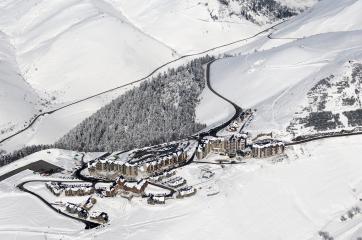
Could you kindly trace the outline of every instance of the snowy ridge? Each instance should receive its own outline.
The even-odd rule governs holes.
[[[261,27],[273,23],[284,16],[274,17],[269,16],[269,11],[261,11],[252,15],[252,7],[249,1],[226,1],[231,3],[226,5],[224,1],[214,0],[205,0],[197,1],[187,0],[183,1],[169,0],[170,1],[154,0],[147,1],[141,0],[128,1],[126,0],[109,0],[116,8],[121,10],[133,24],[137,26],[145,32],[166,43],[178,52],[184,54],[192,53],[198,50],[210,48],[225,43],[237,40],[260,31]],[[296,0],[281,2],[285,8],[290,7],[290,9],[304,9],[314,4],[316,0],[309,0],[302,3]],[[241,12],[247,13],[253,16],[258,24],[252,22],[244,17]],[[263,4],[279,4],[273,0],[260,3]]]
[[[278,26],[278,30],[271,36],[280,38],[296,36],[290,34],[296,29],[304,29],[303,19],[309,18],[307,25],[316,26],[323,32],[300,39],[278,39],[260,40],[249,44],[249,48],[257,49],[253,52],[248,52],[240,56],[219,61],[215,64],[212,70],[212,78],[215,83],[215,89],[243,107],[252,107],[257,109],[254,121],[249,125],[248,129],[256,134],[271,131],[278,136],[290,140],[290,136],[286,129],[293,117],[294,113],[300,110],[296,107],[304,104],[308,92],[318,81],[331,75],[339,75],[342,68],[349,60],[361,61],[362,53],[362,31],[355,29],[356,18],[360,18],[358,11],[360,2],[352,1],[338,1],[335,5],[328,1],[320,1],[314,8],[291,20],[290,26],[288,22]],[[341,25],[329,25],[333,21],[340,21],[340,16],[347,13],[354,13],[344,23],[344,27],[341,31]],[[320,24],[319,16],[323,16],[321,10],[326,10],[326,24]],[[308,35],[302,33],[297,36]]]
[[[14,185],[29,179],[50,178],[32,174],[27,171],[0,182],[0,203],[4,208],[4,213],[0,218],[0,238],[13,238],[16,231],[16,239],[115,239],[140,240],[154,238],[162,240],[219,239],[276,240],[280,239],[305,240],[357,240],[362,234],[362,214],[355,212],[354,216],[342,221],[340,216],[347,216],[350,209],[362,209],[362,163],[360,159],[362,135],[318,140],[311,142],[286,146],[285,154],[263,159],[245,158],[232,164],[191,163],[174,170],[178,178],[187,180],[187,185],[198,191],[194,196],[182,199],[169,199],[161,205],[148,205],[145,198],[102,197],[94,195],[98,202],[92,210],[108,212],[110,221],[106,225],[90,230],[80,230],[82,226],[58,215],[18,190]],[[276,27],[278,31],[270,36],[263,34],[252,40],[242,47],[231,51],[234,56],[215,61],[210,70],[212,88],[223,97],[243,107],[249,107],[256,110],[250,125],[245,129],[253,134],[273,132],[273,137],[289,140],[293,135],[321,131],[324,123],[337,129],[362,125],[361,94],[362,50],[362,30],[359,26],[361,8],[360,1],[321,0],[314,8]],[[197,30],[209,27],[213,33],[218,32],[208,23],[194,20],[197,12],[210,17],[204,5],[192,5],[193,1],[159,0],[142,1],[112,0],[112,6],[129,14],[123,22],[132,23],[154,38],[157,46],[163,42],[182,53],[205,47],[197,44],[213,37],[204,31],[205,39]],[[51,150],[36,153],[0,169],[4,173],[41,158],[62,167],[67,171],[49,177],[73,177],[75,167],[82,164],[83,154],[62,150]],[[234,111],[220,101],[214,104],[211,91],[204,91],[196,114],[198,119],[209,119],[209,124]],[[57,201],[80,203],[89,197],[56,197],[40,183],[31,183],[26,186],[53,203]],[[109,26],[110,18],[104,16],[81,24],[55,41],[55,46],[72,32],[85,31],[86,26],[95,27]],[[302,119],[311,115],[327,112],[334,117],[318,125],[306,126]],[[185,12],[171,14],[165,10],[184,10],[183,6],[195,6],[188,11],[195,13],[185,17]],[[71,115],[75,112],[87,111],[88,104],[80,104],[66,114]],[[165,102],[170,102],[176,83],[169,92],[162,93]],[[303,8],[303,0],[278,0],[296,5]],[[61,124],[64,116],[50,115],[54,122]],[[225,35],[205,43],[210,45],[230,36]],[[88,162],[101,155],[85,154]],[[181,30],[173,36],[168,32],[176,26]],[[49,128],[62,129],[68,128],[47,123]],[[191,24],[189,30],[180,24],[182,20]],[[191,43],[194,36],[199,36],[198,42]],[[172,104],[178,105],[181,98],[176,98]],[[226,156],[211,156],[216,159],[229,158]],[[172,54],[173,50],[165,46],[166,52]],[[99,21],[107,25],[96,25]],[[137,10],[145,11],[138,15]],[[314,123],[308,119],[307,124]]]
[[[341,1],[329,0],[322,0],[312,8],[303,13],[299,16],[291,20],[290,23],[274,34],[275,37],[292,37],[296,38],[307,37],[312,35],[330,32],[338,32],[358,30],[362,30],[362,17],[360,13],[362,6],[362,2],[358,0],[345,0]]]
[[[181,54],[198,52],[252,35],[268,27],[258,25],[246,20],[243,16],[232,16],[225,13],[220,20],[213,19],[211,12],[223,12],[222,5],[218,0],[202,1],[198,3],[191,1],[165,1],[154,0],[145,2],[141,1],[108,0],[96,1],[77,0],[63,1],[22,0],[18,1],[7,0],[0,3],[0,31],[4,31],[9,37],[9,41],[14,45],[13,54],[16,58],[15,66],[26,81],[36,92],[43,104],[37,111],[45,112],[66,104],[130,82],[143,76],[164,63],[177,58]],[[5,144],[1,148],[11,151],[27,144],[52,143],[102,106],[108,103],[118,95],[123,93],[125,88],[68,108],[54,115],[41,117],[23,136]],[[14,115],[3,130],[7,134],[1,134],[2,139],[21,129],[21,126],[27,125],[31,119],[28,115],[20,118]],[[297,0],[281,3],[294,9],[303,9],[310,6],[315,0],[309,0],[302,4]],[[270,19],[263,21],[270,23],[278,19]],[[262,19],[265,13],[260,13]]]
[[[146,35],[132,25],[119,12],[103,1],[83,1],[79,0],[65,1],[33,1],[8,1],[0,3],[1,14],[0,21],[0,29],[8,35],[8,42],[15,46],[8,50],[15,58],[11,62],[12,66],[25,80],[24,92],[34,92],[48,104],[40,107],[33,106],[17,108],[3,113],[10,116],[3,121],[8,124],[0,129],[7,133],[1,134],[3,138],[27,124],[31,118],[39,109],[45,111],[108,89],[130,82],[147,73],[163,63],[177,57],[174,51],[163,44]],[[51,122],[52,127],[57,125],[61,133],[51,140],[42,134],[41,139],[47,138],[44,142],[52,142],[82,120],[113,99],[114,95],[110,94],[105,98],[100,98],[84,103],[80,108],[73,108],[63,114],[56,120]],[[32,136],[28,134],[21,140],[17,140],[2,148],[9,150],[15,149],[30,141]],[[47,128],[47,136],[56,130]],[[14,105],[12,99],[8,98],[9,106]],[[37,129],[41,125],[33,125],[33,129]],[[12,126],[12,131],[8,130]]]
[[[1,117],[0,120],[0,137],[9,133],[14,129],[21,127],[21,122],[18,122],[17,119],[30,119],[37,113],[40,107],[41,101],[37,94],[21,76],[20,71],[17,67],[16,57],[15,57],[13,52],[14,50],[7,35],[0,31],[0,110]]]

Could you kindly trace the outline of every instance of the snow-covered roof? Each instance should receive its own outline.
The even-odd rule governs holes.
[[[165,202],[165,197],[163,196],[153,196],[152,199],[160,202]]]

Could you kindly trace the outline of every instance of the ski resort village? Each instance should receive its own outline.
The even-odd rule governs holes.
[[[98,239],[141,240],[151,239],[164,240],[362,240],[362,0],[50,0],[0,0],[0,240],[94,240]]]
[[[78,165],[71,169],[55,169],[50,163],[43,166],[39,163],[38,171],[40,179],[27,182],[19,187],[30,192],[48,204],[52,209],[61,214],[85,223],[87,228],[91,228],[114,221],[112,217],[113,213],[109,208],[110,203],[116,204],[121,198],[144,205],[165,205],[191,197],[201,191],[208,196],[216,195],[220,191],[211,185],[204,189],[203,183],[213,179],[217,169],[207,168],[202,164],[218,165],[221,169],[228,165],[245,164],[248,160],[264,158],[279,159],[284,159],[285,143],[272,138],[269,134],[261,135],[256,139],[252,139],[242,131],[244,126],[249,123],[252,116],[252,110],[247,110],[235,118],[218,132],[226,134],[222,136],[212,136],[207,133],[203,132],[182,141],[177,141],[123,152],[101,153],[93,159],[85,160],[85,153],[78,153],[73,159]],[[195,168],[200,170],[198,176],[190,176],[189,169]],[[51,157],[54,150],[45,150],[45,154]],[[63,159],[63,161],[72,161],[72,159]]]

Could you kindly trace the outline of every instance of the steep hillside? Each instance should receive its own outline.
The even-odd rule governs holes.
[[[212,58],[206,57],[207,58],[197,59],[186,65],[170,70],[166,73],[158,76],[149,81],[141,83],[140,86],[128,91],[123,95],[117,98],[88,118],[64,136],[56,143],[58,148],[75,149],[85,151],[106,151],[127,150],[177,140],[188,137],[206,126],[196,122],[195,109],[201,93],[205,86],[203,64]]]
[[[312,35],[330,32],[338,32],[358,30],[362,30],[362,17],[360,13],[362,6],[362,2],[358,0],[345,0],[341,1],[331,0],[322,0],[311,9],[292,20],[279,31],[272,35],[275,37],[283,37],[296,38],[307,37]]]
[[[158,0],[151,0],[146,2],[142,0],[126,1],[128,0],[109,0],[116,8],[120,9],[131,21],[145,32],[168,44],[181,53],[190,53],[210,48],[220,44],[231,42],[253,34],[264,28],[266,24],[276,21],[283,17],[288,17],[293,15],[312,5],[316,0],[303,1],[302,4],[296,0],[286,1],[264,0],[205,0],[195,1],[187,0],[183,1],[171,0],[166,1]]]
[[[339,20],[340,15],[351,13],[351,8],[360,9],[356,2],[343,1],[343,8],[341,7],[342,3],[338,0],[334,6],[329,0],[329,7],[325,8],[326,14],[333,11],[339,14],[330,15],[325,25],[319,25],[318,16],[323,14],[313,10],[293,19],[292,25],[299,21],[300,27],[304,26],[301,19],[315,19],[314,24],[320,29],[332,32],[315,35],[298,40],[288,39],[284,42],[277,39],[259,41],[260,46],[254,43],[254,49],[262,48],[262,50],[216,62],[212,68],[212,80],[216,90],[237,103],[243,107],[252,107],[257,109],[255,119],[247,129],[256,133],[268,131],[272,131],[281,137],[289,139],[293,137],[286,130],[297,112],[303,112],[300,106],[307,106],[308,100],[308,92],[321,80],[333,75],[339,77],[335,79],[343,79],[344,66],[351,60],[362,62],[362,31],[355,29],[354,25],[360,14],[355,10],[353,15],[345,19],[342,32],[337,24],[333,32],[328,22]],[[290,29],[289,22],[278,26],[279,32],[285,32]],[[337,111],[350,111],[350,107],[341,103]],[[325,4],[322,0],[314,8],[322,10]],[[350,91],[345,89],[335,98],[341,98],[343,93]],[[265,48],[267,42],[271,42],[269,48]],[[273,33],[272,37],[280,36]],[[273,41],[277,44],[273,48]],[[356,105],[353,110],[359,109]],[[344,98],[352,98],[352,95]],[[330,88],[329,92],[334,90]]]
[[[16,60],[13,47],[10,43],[8,38],[4,33],[0,32],[0,136],[4,136],[10,133],[14,129],[22,127],[22,122],[17,119],[30,119],[41,109],[41,105],[46,103],[40,99],[37,94],[27,82],[23,79],[17,66]]]
[[[13,46],[11,50],[12,60],[6,70],[16,69],[17,78],[21,79],[28,88],[21,91],[32,93],[31,88],[35,89],[38,95],[47,102],[46,106],[38,107],[29,103],[30,99],[24,102],[28,107],[16,108],[18,101],[15,92],[0,104],[6,103],[12,110],[0,109],[0,115],[9,117],[1,117],[1,126],[1,131],[6,131],[9,135],[9,127],[15,131],[20,129],[28,123],[34,113],[38,112],[39,108],[44,111],[66,104],[135,80],[147,74],[160,65],[179,56],[175,52],[164,44],[145,34],[131,24],[117,11],[105,2],[76,0],[66,1],[47,1],[32,0],[28,1],[0,1],[0,30],[8,35],[8,40]],[[59,118],[52,122],[52,126],[59,126],[58,130],[53,127],[47,130],[47,137],[60,131],[67,131],[105,104],[111,101],[115,96],[110,95],[105,98],[87,102],[82,105],[82,111],[75,109],[62,114],[63,119]],[[41,124],[32,126],[33,131],[25,132],[25,135],[3,147],[10,150],[28,143],[32,138]],[[14,80],[1,78],[1,84],[17,84]],[[6,134],[0,134],[0,139],[5,138]],[[54,139],[46,138],[47,142]]]
[[[315,132],[320,132],[337,131],[343,129],[350,129],[358,126],[362,126],[362,105],[361,101],[362,75],[362,66],[361,62],[348,61],[343,68],[341,73],[337,75],[331,75],[321,80],[311,89],[307,92],[307,103],[299,107],[301,109],[295,113],[293,119],[287,129],[293,136],[304,135]]]
[[[126,21],[122,15],[105,2],[101,1],[83,1],[79,0],[65,1],[32,1],[33,5],[26,9],[23,5],[23,1],[16,1],[7,6],[6,15],[2,17],[11,19],[19,9],[24,11],[14,23],[2,20],[1,27],[10,37],[15,45],[18,62],[22,73],[27,82],[39,90],[45,91],[58,99],[58,102],[76,100],[131,81],[175,56],[172,50],[163,44],[144,34]]]
[[[51,110],[57,107],[130,82],[149,74],[155,68],[186,53],[197,52],[253,35],[281,17],[293,15],[312,5],[315,0],[301,2],[297,0],[280,1],[270,0],[233,1],[227,5],[219,0],[187,1],[178,1],[172,0],[164,1],[154,0],[150,1],[96,0],[45,1],[41,0],[0,1],[0,30],[6,33],[14,47],[15,67],[24,79],[48,105],[40,107],[42,111]],[[126,90],[121,90],[94,98],[39,119],[30,129],[2,144],[1,148],[10,151],[27,144],[51,143],[103,106]],[[13,133],[30,121],[28,117],[17,118],[9,124],[20,126],[13,129]],[[200,110],[197,117],[210,124],[209,115]],[[216,120],[226,117],[220,115]],[[253,19],[248,17],[249,11]]]

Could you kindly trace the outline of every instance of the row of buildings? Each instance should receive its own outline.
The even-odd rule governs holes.
[[[211,152],[223,155],[227,155],[231,157],[235,157],[238,151],[244,150],[246,148],[247,144],[247,135],[245,134],[234,134],[234,135],[226,137],[217,137],[207,138],[203,139],[197,150],[196,155],[196,156],[199,160],[205,157]]]
[[[46,182],[45,185],[55,196],[60,196],[61,193],[64,192],[65,196],[83,196],[93,194],[95,190],[92,184],[84,183],[77,183],[67,184],[59,182]]]
[[[271,157],[271,156],[283,154],[285,150],[285,146],[284,142],[278,140],[270,139],[264,139],[266,140],[261,140],[253,143],[252,146],[252,156],[255,158],[262,158]]]
[[[185,150],[180,149],[173,153],[157,157],[152,157],[148,158],[138,161],[129,161],[125,162],[121,161],[117,161],[109,159],[99,159],[92,162],[88,163],[88,170],[91,175],[95,175],[101,172],[109,172],[117,175],[121,175],[128,178],[135,178],[141,174],[146,175],[153,175],[175,167],[186,162],[187,158],[187,154]]]
[[[227,155],[230,157],[235,157],[236,155],[240,155],[246,157],[262,158],[269,157],[276,155],[283,154],[285,150],[285,146],[284,142],[278,140],[272,139],[266,139],[253,142],[249,144],[247,138],[247,134],[236,134],[226,137],[220,137],[206,138],[202,140],[198,148],[196,153],[196,157],[200,160],[206,157],[210,152],[219,154],[223,155]]]

